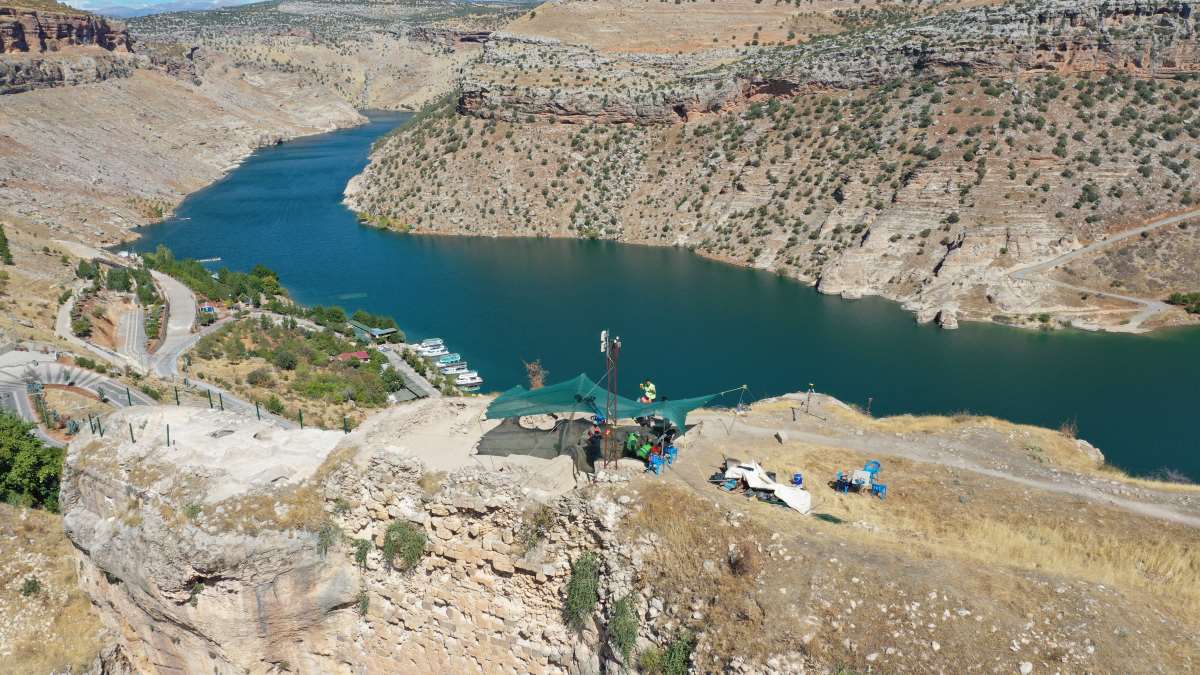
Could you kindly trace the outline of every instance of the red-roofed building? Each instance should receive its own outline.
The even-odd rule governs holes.
[[[370,360],[370,355],[365,351],[357,351],[353,352],[347,352],[339,354],[335,357],[337,361],[346,362],[356,360],[362,363],[368,363]]]

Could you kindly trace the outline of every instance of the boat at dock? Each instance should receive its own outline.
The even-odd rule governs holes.
[[[456,363],[442,366],[439,368],[442,373],[446,375],[459,375],[468,372],[468,365],[464,360]]]
[[[461,374],[455,379],[455,385],[462,387],[469,387],[481,385],[484,380],[474,371],[468,371]]]
[[[444,345],[427,348],[419,348],[418,352],[422,357],[429,358],[441,357],[449,354],[448,350],[446,349]]]
[[[445,345],[444,342],[441,338],[428,338],[423,340],[415,346],[422,348],[431,348]]]
[[[456,353],[452,353],[439,357],[436,362],[440,366],[449,365],[460,362],[462,358],[461,354]]]

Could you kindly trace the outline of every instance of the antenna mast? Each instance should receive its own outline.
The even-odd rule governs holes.
[[[605,366],[607,393],[605,412],[605,425],[603,429],[603,454],[606,467],[614,465],[619,458],[620,448],[613,437],[613,432],[619,412],[617,408],[618,394],[618,370],[621,341],[619,337],[610,337],[608,330],[602,330],[601,335],[601,351],[605,357]]]

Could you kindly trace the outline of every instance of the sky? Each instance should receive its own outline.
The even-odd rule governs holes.
[[[200,10],[233,5],[246,4],[259,0],[66,0],[67,4],[83,9],[94,11],[112,7],[120,7],[136,9],[150,9],[158,11],[167,10]]]

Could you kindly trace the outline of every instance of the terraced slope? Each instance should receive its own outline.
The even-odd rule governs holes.
[[[493,40],[462,79],[462,93],[379,146],[367,171],[348,187],[348,203],[378,225],[433,232],[596,237],[693,248],[703,255],[776,271],[850,298],[874,293],[902,302],[924,320],[939,318],[948,327],[965,318],[1044,326],[1059,320],[1118,330],[1189,321],[1183,311],[1167,311],[1131,326],[1142,305],[1008,274],[1163,215],[1198,208],[1194,170],[1200,127],[1200,74],[1193,3],[1042,2],[966,9],[917,18],[876,16],[866,23],[841,18],[845,31],[796,45],[709,49],[691,54],[638,52],[514,36]],[[1200,263],[1183,245],[1147,257],[1135,274],[1122,265],[1104,265],[1090,282],[1103,291],[1147,274],[1163,281],[1148,291],[1158,300],[1198,282]]]

